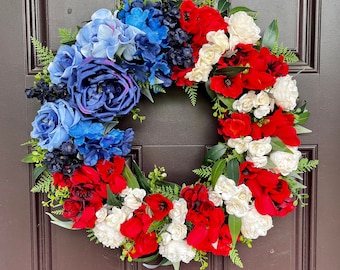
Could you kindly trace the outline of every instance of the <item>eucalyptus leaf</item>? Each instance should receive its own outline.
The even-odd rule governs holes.
[[[145,96],[153,103],[154,103],[154,102],[151,92],[149,88],[141,88],[141,93]]]
[[[209,160],[215,161],[219,159],[225,154],[227,149],[225,145],[221,143],[218,144],[209,149],[206,155],[203,163],[206,164],[208,161]]]
[[[236,245],[237,240],[241,230],[241,227],[242,223],[241,218],[239,218],[234,215],[229,215],[228,219],[228,223],[232,239],[232,247],[235,247]]]
[[[214,188],[216,184],[218,179],[226,167],[226,161],[225,159],[221,159],[217,161],[216,161],[213,166],[212,168],[211,179],[211,183],[213,188]]]
[[[300,125],[294,125],[294,127],[296,130],[297,134],[305,134],[310,133],[313,131]]]
[[[279,31],[278,28],[278,23],[276,19],[271,22],[271,23],[265,31],[263,35],[262,42],[262,47],[266,47],[270,49],[271,49],[275,46],[273,45],[278,42]]]
[[[227,162],[227,171],[226,176],[230,179],[234,180],[236,184],[238,183],[240,174],[239,169],[239,163],[237,159],[235,158]]]
[[[304,124],[308,120],[310,116],[310,112],[308,111],[304,111],[303,113],[296,115],[297,120],[298,124]]]
[[[51,223],[66,229],[75,230],[79,230],[77,229],[76,229],[72,227],[74,223],[75,222],[69,221],[62,221],[60,220],[50,213],[46,212],[46,213],[51,219]]]

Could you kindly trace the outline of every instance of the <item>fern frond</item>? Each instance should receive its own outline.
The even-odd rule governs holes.
[[[233,263],[240,268],[243,268],[243,264],[239,256],[238,251],[234,248],[230,251],[229,256],[230,258]]]
[[[37,183],[32,187],[31,192],[35,193],[39,192],[44,193],[51,193],[54,189],[53,183],[53,179],[52,175],[48,173],[43,173],[45,174],[42,174]]]
[[[59,215],[59,216],[63,214],[64,210],[62,209],[59,209],[51,211],[51,214],[55,215]]]
[[[292,63],[300,61],[299,60],[299,59],[294,52],[283,46],[285,45],[282,44],[280,45],[276,42],[271,50],[272,53],[277,56],[283,55],[284,56],[284,60],[288,63]]]
[[[74,44],[76,40],[76,36],[78,32],[79,31],[74,31],[71,29],[64,28],[60,28],[59,31],[59,35],[60,43],[63,44],[69,45]]]
[[[195,84],[191,86],[186,86],[184,89],[185,93],[187,93],[189,97],[190,101],[193,107],[194,106],[197,104],[197,96],[198,84]]]
[[[157,186],[153,191],[153,193],[159,193],[166,197],[167,198],[172,201],[174,200],[178,200],[179,198],[180,189],[179,186],[175,185],[174,187],[166,185],[161,185],[163,186]]]
[[[51,49],[50,49],[42,44],[40,41],[33,37],[31,37],[31,41],[35,49],[37,56],[38,59],[44,67],[47,67],[49,63],[53,61],[54,59],[54,55]]]
[[[296,172],[299,173],[303,173],[310,172],[317,167],[317,166],[319,162],[318,160],[310,160],[307,158],[302,158],[299,162],[298,167]]]
[[[208,166],[202,165],[201,168],[192,170],[195,174],[202,178],[209,178],[211,174],[212,170],[212,168]]]
[[[90,241],[95,241],[96,244],[100,243],[95,235],[93,230],[91,229],[86,230],[87,234],[88,233],[87,237],[88,237]]]

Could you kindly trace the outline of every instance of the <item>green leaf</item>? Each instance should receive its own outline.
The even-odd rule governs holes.
[[[228,223],[232,239],[232,247],[235,248],[237,240],[241,230],[241,224],[242,226],[241,218],[239,218],[234,215],[229,215],[228,219]]]
[[[300,125],[294,125],[294,127],[296,130],[297,134],[303,134],[310,133],[313,131]]]
[[[237,184],[239,180],[239,174],[240,176],[239,167],[239,163],[237,159],[235,158],[227,162],[227,171],[226,176],[230,179],[234,180],[236,183]]]
[[[212,168],[211,179],[211,183],[213,188],[214,188],[216,184],[218,179],[224,170],[226,166],[226,161],[225,159],[221,159],[217,161],[216,161],[213,166]]]
[[[218,144],[209,149],[206,155],[203,163],[205,164],[210,160],[215,161],[219,159],[225,154],[227,149],[225,145],[221,143]]]
[[[205,84],[205,88],[207,93],[212,100],[216,97],[216,92],[212,91],[210,87],[210,80],[208,80]]]
[[[310,116],[310,112],[308,111],[304,111],[303,113],[295,115],[296,120],[298,124],[304,124],[308,120]]]
[[[117,197],[112,191],[109,186],[108,184],[107,187],[107,203],[108,205],[120,207],[121,205],[118,199],[117,198]]]
[[[273,137],[271,138],[271,142],[272,150],[275,151],[280,151],[290,153],[292,154],[292,152],[282,141],[279,137]]]
[[[276,19],[274,20],[273,20],[269,26],[265,31],[262,40],[262,47],[266,47],[270,49],[271,49],[275,46],[273,45],[278,42],[279,31],[278,28],[278,23]]]
[[[225,0],[219,0],[218,3],[217,8],[218,10],[221,14],[226,12],[229,8],[231,4],[231,3]]]
[[[126,180],[130,188],[139,188],[139,185],[136,177],[128,166],[125,163],[124,169],[122,174]]]
[[[147,263],[151,262],[155,260],[159,257],[159,253],[156,253],[156,254],[146,257],[134,259],[134,262],[138,262]]]
[[[199,84],[195,84],[191,86],[186,86],[184,89],[185,93],[187,93],[189,97],[190,101],[193,107],[194,106],[197,104],[197,101],[198,85]]]
[[[74,223],[75,222],[69,221],[62,221],[57,218],[50,213],[46,212],[46,213],[51,219],[51,223],[59,226],[63,228],[69,229],[72,230],[79,230],[72,227]]]
[[[242,72],[248,69],[249,69],[249,67],[243,66],[232,66],[224,68],[220,69],[218,69],[213,73],[216,75],[226,75],[228,77],[233,77]]]
[[[154,103],[154,102],[151,92],[149,88],[141,88],[141,93],[145,96],[153,103]]]
[[[35,163],[34,158],[37,156],[32,153],[30,153],[22,159],[21,162],[28,163]]]
[[[110,121],[112,122],[108,122],[104,124],[104,135],[108,134],[109,133],[116,127],[119,122],[117,121]]]
[[[228,109],[231,110],[233,109],[233,102],[236,101],[232,98],[228,98],[224,96],[220,95],[217,95],[217,98],[226,106],[227,106]]]
[[[249,12],[257,12],[255,11],[243,6],[239,6],[237,7],[236,7],[230,10],[229,14],[231,15],[237,12],[243,11],[248,13]]]
[[[143,264],[143,266],[149,269],[155,269],[159,267],[160,266],[165,266],[172,265],[172,264],[168,259],[164,258],[162,261],[155,265],[145,264]]]
[[[33,171],[33,179],[36,180],[37,180],[40,175],[46,170],[47,170],[47,167],[45,166],[38,166],[40,167],[35,167]]]
[[[139,184],[142,189],[146,190],[147,194],[150,190],[150,185],[148,181],[148,178],[146,178],[139,167],[135,161],[132,162],[132,163],[136,176],[137,180]]]

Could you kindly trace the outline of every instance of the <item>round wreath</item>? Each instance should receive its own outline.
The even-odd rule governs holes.
[[[88,229],[91,238],[110,248],[122,248],[122,259],[148,261],[162,255],[163,259],[159,265],[171,264],[178,270],[180,262],[200,261],[203,270],[207,265],[207,252],[228,257],[238,266],[243,267],[235,245],[242,243],[250,246],[253,239],[266,235],[272,224],[272,216],[284,216],[294,210],[299,202],[303,205],[306,195],[299,193],[304,188],[299,173],[310,171],[317,165],[317,161],[300,157],[298,134],[310,131],[300,126],[310,117],[305,104],[298,101],[298,90],[294,78],[288,74],[288,62],[296,61],[296,55],[277,43],[278,37],[277,22],[273,21],[261,38],[260,29],[255,22],[255,12],[245,7],[231,8],[228,1],[210,2],[199,5],[189,0],[179,1],[173,0],[149,2],[134,0],[126,2],[117,10],[100,9],[93,13],[91,20],[75,31],[60,28],[61,44],[56,54],[32,37],[32,42],[44,67],[43,72],[37,74],[34,87],[25,90],[27,97],[40,99],[41,106],[32,124],[31,140],[25,145],[31,145],[31,151],[23,161],[34,164],[34,191],[48,194],[42,205],[52,208],[49,214],[53,223],[69,229]],[[157,167],[146,177],[135,162],[130,169],[123,157],[130,153],[134,133],[132,129],[120,130],[117,125],[124,115],[131,114],[134,119],[145,120],[137,106],[142,95],[153,101],[153,96],[172,85],[181,86],[195,106],[198,87],[203,82],[212,102],[213,116],[217,118],[221,141],[209,150],[200,168],[192,170],[199,177],[194,185],[179,185],[166,181],[165,168]],[[59,219],[56,215],[62,215],[66,219]]]

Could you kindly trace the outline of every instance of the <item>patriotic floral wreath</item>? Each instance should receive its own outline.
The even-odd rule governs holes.
[[[300,126],[310,117],[305,104],[298,101],[298,91],[295,80],[288,73],[288,62],[296,60],[296,56],[277,42],[277,22],[273,21],[261,38],[255,12],[245,7],[231,8],[229,2],[223,0],[216,3],[195,4],[191,0],[152,2],[135,0],[125,3],[115,11],[101,9],[92,14],[91,20],[74,32],[60,28],[61,45],[55,55],[37,40],[32,39],[39,58],[46,67],[36,77],[35,86],[25,90],[27,97],[40,99],[41,106],[32,124],[31,140],[24,145],[31,145],[31,151],[22,161],[34,164],[34,191],[48,194],[42,205],[53,208],[48,214],[53,223],[69,229],[88,229],[89,237],[112,249],[122,248],[122,259],[148,261],[163,256],[160,266],[171,264],[178,270],[181,262],[188,263],[192,260],[200,262],[202,270],[207,267],[207,253],[229,257],[238,266],[243,267],[235,245],[243,243],[250,247],[252,240],[264,235],[273,227],[272,217],[286,215],[294,210],[299,202],[303,205],[307,195],[300,192],[304,187],[298,174],[314,169],[318,161],[301,158],[299,134],[310,131]],[[183,87],[194,106],[199,83],[204,83],[213,105],[213,114],[218,120],[221,141],[209,150],[200,168],[193,170],[199,177],[194,185],[179,185],[163,180],[167,176],[163,167],[156,167],[146,178],[135,162],[130,170],[123,157],[130,153],[134,133],[132,129],[122,130],[116,128],[122,116],[129,114],[135,119],[144,120],[137,106],[142,94],[153,101],[153,95],[172,85]],[[56,215],[62,215],[66,219],[58,219]]]

